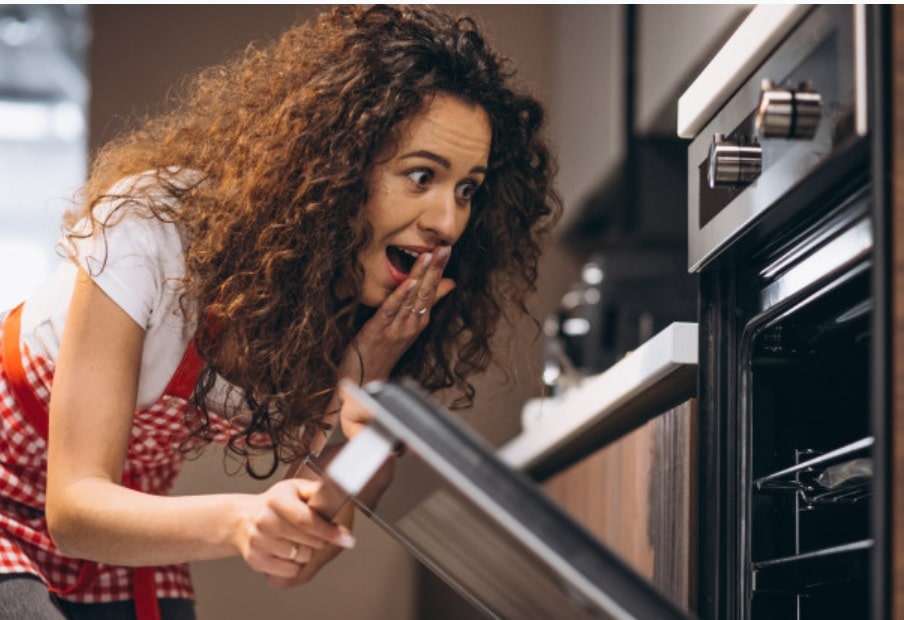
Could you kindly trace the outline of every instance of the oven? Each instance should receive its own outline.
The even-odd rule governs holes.
[[[697,110],[683,126],[694,135],[688,151],[689,269],[700,275],[699,604],[701,618],[723,619],[887,618],[890,537],[888,522],[889,417],[884,290],[886,273],[882,235],[878,228],[884,192],[877,172],[885,163],[876,138],[881,119],[881,8],[848,5],[757,7],[739,30],[750,46],[757,49],[730,78],[737,81],[703,104],[685,99],[678,106]],[[718,75],[719,63],[742,41],[735,36],[688,91],[691,94]],[[768,44],[750,45],[753,24],[772,37]],[[768,27],[763,26],[764,13],[780,17]]]

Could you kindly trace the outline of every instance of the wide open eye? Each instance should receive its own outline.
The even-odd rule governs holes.
[[[469,180],[461,183],[456,187],[456,194],[459,199],[466,202],[470,202],[479,188],[479,184],[473,181]]]
[[[426,187],[433,178],[433,172],[428,169],[419,168],[419,169],[412,170],[407,173],[408,178],[412,180],[418,187]]]

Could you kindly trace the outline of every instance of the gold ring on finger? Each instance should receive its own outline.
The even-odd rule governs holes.
[[[424,315],[427,311],[427,307],[425,307],[418,309],[412,307],[411,310],[412,313],[419,316]]]

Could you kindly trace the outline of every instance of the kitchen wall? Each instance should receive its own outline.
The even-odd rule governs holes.
[[[696,5],[666,4],[662,5],[642,5],[638,7],[637,42],[637,69],[635,131],[641,135],[659,135],[674,137],[676,133],[677,109],[677,98],[705,66],[754,5],[746,4],[700,4]]]

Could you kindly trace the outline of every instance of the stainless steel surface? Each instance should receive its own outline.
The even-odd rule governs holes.
[[[804,83],[797,89],[776,87],[770,80],[763,80],[759,105],[757,110],[756,123],[757,134],[760,138],[797,139],[811,139],[815,136],[821,116],[821,95],[814,90],[811,83]]]
[[[758,144],[743,145],[727,140],[720,134],[715,134],[709,153],[708,180],[710,188],[721,187],[743,187],[754,181],[762,173],[762,149]]]
[[[881,439],[885,422],[887,360],[880,358],[888,324],[884,308],[885,260],[880,214],[885,212],[884,165],[882,109],[870,97],[883,95],[887,67],[880,53],[866,90],[865,13],[882,43],[884,12],[847,5],[817,5],[722,104],[688,149],[690,269],[701,272],[701,475],[709,490],[699,506],[701,611],[708,618],[880,618],[887,579],[887,502],[883,478],[888,461]],[[756,136],[763,150],[762,174],[745,188],[711,189],[707,182],[709,140],[715,133],[742,144]],[[868,118],[868,110],[881,113],[877,119]]]
[[[817,250],[794,266],[789,269],[761,291],[759,309],[763,312],[814,283],[825,279],[869,255],[873,247],[872,225],[870,219],[863,219],[842,233],[835,239]]]
[[[868,131],[869,120],[868,115],[867,86],[867,74],[866,9],[863,4],[855,4],[854,9],[854,63],[855,93],[856,103],[855,108],[856,130],[859,135],[866,135]]]
[[[329,464],[327,468],[329,478],[335,482],[349,495],[356,495],[360,494],[376,472],[381,468],[393,452],[394,440],[378,426],[368,425],[359,431],[354,442],[350,442]]]
[[[857,120],[865,107],[865,95],[855,83],[859,75],[854,68],[864,61],[860,56],[865,52],[854,44],[855,35],[861,27],[860,13],[849,6],[819,6],[725,104],[691,144],[688,153],[688,197],[689,271],[699,271],[721,251],[748,229],[800,181],[853,141],[866,135],[866,129]],[[755,119],[764,78],[783,83],[812,82],[821,97],[821,115],[814,138],[805,141],[770,139],[759,141],[762,152],[762,173],[756,180],[739,190],[708,187],[707,177],[712,136],[719,133],[732,142],[750,142],[755,132]]]
[[[745,81],[753,70],[767,58],[775,47],[814,7],[809,5],[756,4],[745,20],[678,100],[678,135],[683,138],[695,138],[711,118]]]
[[[406,445],[405,455],[395,461],[395,474],[376,506],[355,500],[361,510],[428,568],[490,618],[527,620],[575,620],[599,618],[655,620],[661,618],[687,618],[685,614],[608,550],[549,499],[529,478],[505,465],[481,439],[409,381],[403,384],[370,384],[364,389],[346,382],[342,386],[344,396],[371,412],[380,433]]]

